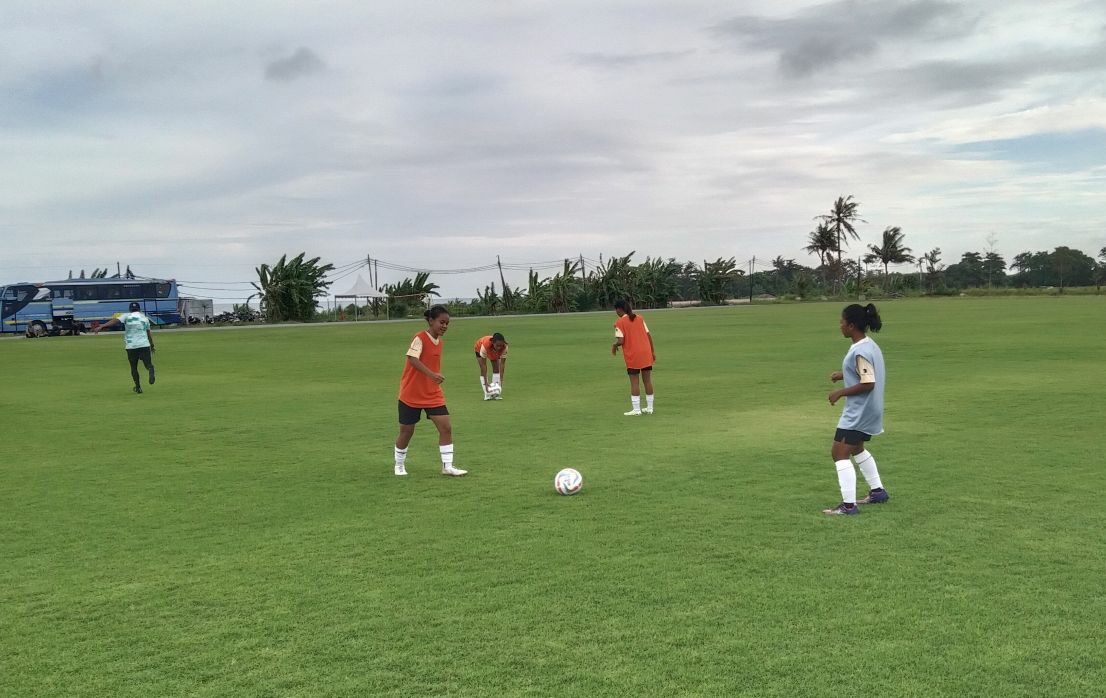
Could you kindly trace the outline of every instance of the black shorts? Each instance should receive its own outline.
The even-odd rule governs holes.
[[[426,408],[418,408],[410,406],[401,401],[398,401],[398,407],[399,423],[402,425],[412,425],[416,424],[420,421],[422,412],[425,411],[428,417],[437,416],[448,415],[449,413],[445,405]]]
[[[627,368],[627,375],[638,375],[644,372],[651,372],[653,368],[652,365],[644,368],[639,369]]]
[[[871,440],[872,435],[866,433],[861,431],[837,428],[835,433],[834,442],[844,443],[850,445],[858,445]]]
[[[140,361],[147,365],[151,365],[152,359],[151,348],[149,346],[133,349],[126,349],[127,357],[132,366],[137,366],[138,362]]]

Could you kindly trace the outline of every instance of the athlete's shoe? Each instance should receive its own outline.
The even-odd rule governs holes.
[[[398,476],[406,476],[407,472],[405,468],[405,465],[397,464],[394,469],[395,475]]]
[[[468,471],[456,468],[451,465],[442,467],[442,475],[447,476],[460,477],[466,475]]]
[[[155,383],[155,368],[151,365],[148,376],[149,380],[149,384],[152,385]]]
[[[889,495],[886,490],[882,489],[876,490],[870,490],[867,496],[857,502],[859,504],[878,504],[886,502],[889,500]]]
[[[484,401],[487,401],[495,399],[495,398],[492,394],[485,392],[483,397]]]
[[[137,385],[133,387],[133,391],[137,394],[139,394],[143,393],[141,386]]]
[[[502,400],[502,394],[501,392],[497,392],[493,394],[493,399],[498,400]]]
[[[646,407],[641,410],[642,414],[653,414],[654,412],[654,408],[650,407]]]
[[[632,409],[632,410],[624,413],[624,416],[639,416],[644,413],[639,409]]]
[[[827,515],[845,515],[849,516],[856,515],[860,513],[859,507],[855,504],[850,505],[843,502],[833,508],[823,510],[823,513]]]

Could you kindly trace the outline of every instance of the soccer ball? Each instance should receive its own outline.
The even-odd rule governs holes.
[[[575,494],[581,490],[583,482],[583,477],[578,471],[572,468],[565,468],[558,472],[554,479],[554,488],[557,493],[567,496]]]
[[[492,383],[488,385],[487,390],[488,394],[496,396],[501,395],[502,391],[502,386],[497,383]]]

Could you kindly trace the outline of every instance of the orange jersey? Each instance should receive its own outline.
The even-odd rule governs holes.
[[[505,345],[504,350],[500,353],[494,352],[493,345],[492,336],[488,335],[480,338],[476,343],[474,347],[475,353],[482,358],[493,360],[498,360],[506,357],[509,347]]]
[[[653,355],[648,328],[643,317],[638,313],[632,322],[630,316],[627,314],[619,317],[615,324],[615,336],[623,340],[622,350],[627,369],[643,369],[653,365]]]
[[[444,394],[440,385],[406,361],[400,384],[399,400],[411,407],[420,408],[439,407],[445,404]],[[427,368],[436,373],[440,373],[442,349],[442,340],[431,337],[427,331],[421,331],[414,337],[406,355],[420,360]]]

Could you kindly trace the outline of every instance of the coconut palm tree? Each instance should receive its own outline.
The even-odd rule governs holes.
[[[818,254],[820,261],[820,266],[824,266],[828,255],[837,248],[835,234],[824,221],[818,223],[815,230],[810,232],[808,240],[809,244],[802,249],[810,254]]]
[[[859,202],[853,201],[853,197],[850,195],[846,197],[838,197],[829,213],[816,217],[817,220],[822,220],[833,233],[835,241],[835,249],[838,254],[838,263],[841,264],[843,249],[847,244],[848,237],[858,240],[859,236],[855,228],[855,222],[867,223],[868,222],[860,218],[858,212]]]
[[[904,246],[904,234],[898,226],[888,227],[883,231],[881,244],[877,246],[872,244],[868,246],[869,253],[864,256],[864,262],[869,264],[879,262],[884,266],[884,274],[885,284],[889,271],[889,264],[913,263],[914,257],[910,254],[911,249]]]

